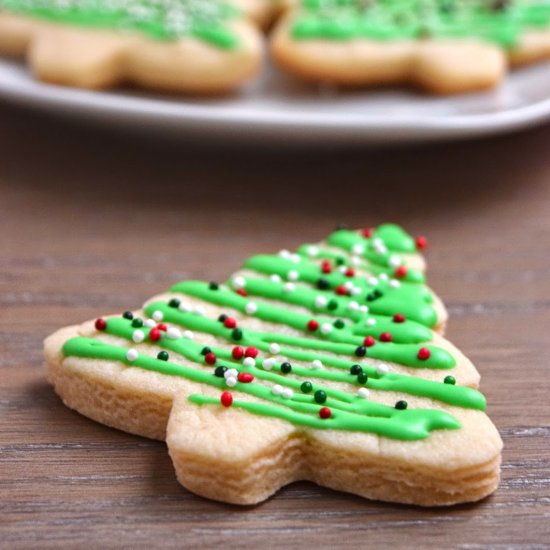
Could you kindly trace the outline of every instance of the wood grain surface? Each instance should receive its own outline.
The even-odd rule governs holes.
[[[0,544],[1,548],[170,547],[373,547],[548,548],[550,543],[550,198],[550,126],[502,138],[458,144],[435,145],[406,149],[325,151],[272,149],[235,145],[221,150],[215,143],[202,146],[94,129],[0,105],[0,491]],[[423,509],[372,502],[305,483],[292,484],[262,505],[244,509],[194,497],[177,483],[164,445],[103,427],[65,408],[46,382],[41,340],[60,326],[138,306],[145,298],[186,277],[222,279],[252,253],[275,250],[322,237],[340,221],[359,227],[388,220],[399,222],[413,232],[429,235],[429,282],[447,303],[451,316],[448,335],[478,365],[491,416],[505,441],[501,487],[484,502],[445,509]]]

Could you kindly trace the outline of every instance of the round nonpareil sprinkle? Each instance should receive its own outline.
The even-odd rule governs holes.
[[[271,343],[269,347],[269,352],[272,354],[278,354],[280,351],[280,345],[276,343]]]

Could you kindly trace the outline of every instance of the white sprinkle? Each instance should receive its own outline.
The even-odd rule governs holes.
[[[399,266],[402,262],[402,258],[396,255],[392,255],[388,260],[389,265],[393,267],[395,267]]]
[[[182,333],[181,333],[180,329],[179,329],[175,327],[169,327],[167,331],[167,337],[174,340],[182,337]]]
[[[307,254],[312,257],[318,256],[319,250],[317,246],[309,246],[307,250]]]
[[[393,288],[399,288],[401,285],[400,281],[396,280],[397,279],[392,279],[389,283],[389,285]]]
[[[144,321],[144,326],[145,326],[149,328],[155,327],[156,325],[155,321],[152,319],[148,319]]]
[[[376,319],[372,318],[368,318],[365,324],[372,326],[376,325]]]
[[[254,367],[256,363],[255,359],[251,357],[246,357],[243,361],[243,365],[247,366],[248,367]]]
[[[269,276],[272,282],[279,283],[282,281],[281,277],[277,274],[273,274]]]
[[[363,398],[367,398],[368,397],[370,393],[368,389],[364,387],[360,387],[358,391],[358,396]]]
[[[205,311],[204,307],[200,306],[196,306],[193,310],[193,311],[196,315],[203,316],[205,315]]]
[[[272,388],[272,393],[275,395],[281,395],[283,392],[283,388],[281,385],[277,384],[275,384]]]
[[[389,278],[387,274],[386,273],[382,273],[378,275],[379,280],[383,281],[387,281]]]
[[[343,286],[349,291],[356,286],[350,281],[346,281]]]
[[[346,272],[348,268],[344,265],[338,268],[338,270],[340,273],[344,273]]]
[[[138,329],[134,331],[132,335],[132,340],[136,343],[142,343],[145,337],[144,331]]]
[[[152,317],[156,322],[160,322],[163,320],[164,316],[164,314],[159,310],[155,310],[152,315]]]
[[[368,276],[367,282],[372,286],[376,286],[379,282],[378,278],[374,277],[375,276],[370,276],[369,278]]]
[[[285,292],[292,292],[295,290],[296,286],[295,284],[291,282],[286,282],[288,283],[285,283],[283,288]]]
[[[315,306],[318,308],[322,308],[326,306],[328,302],[326,298],[323,296],[320,295],[315,298]]]
[[[353,296],[357,296],[357,295],[361,294],[362,290],[358,287],[356,286],[352,288],[351,291],[350,291]]]
[[[312,360],[311,367],[314,369],[319,369],[323,367],[323,363],[319,360],[317,359],[313,361]]]
[[[128,361],[134,361],[138,358],[139,354],[138,351],[132,348],[130,348],[127,352],[126,357]]]
[[[256,303],[252,302],[248,302],[245,307],[245,310],[247,314],[252,315],[257,312],[258,307]]]
[[[278,354],[280,351],[280,345],[276,343],[271,343],[269,347],[269,350],[271,354]]]
[[[360,265],[362,259],[357,256],[352,256],[350,262],[351,260],[352,265],[356,266]]]
[[[283,249],[279,251],[278,255],[283,258],[288,259],[291,255],[291,254],[287,249]]]
[[[225,380],[226,384],[228,387],[232,387],[236,386],[237,382],[237,378],[233,377],[226,377]]]
[[[284,387],[282,393],[282,397],[287,399],[291,399],[293,397],[294,393],[292,389],[287,387]]]
[[[386,254],[388,250],[384,242],[380,238],[377,238],[373,239],[372,244],[376,252],[380,254]]]
[[[348,305],[348,309],[352,311],[356,311],[359,310],[359,303],[355,301],[350,301]]]
[[[387,365],[383,364],[382,364],[377,366],[377,371],[379,374],[383,374],[388,372],[389,371],[389,367]]]
[[[192,311],[192,309],[190,305],[182,301],[178,307],[179,310],[183,312],[188,312]]]
[[[238,289],[244,288],[246,285],[246,281],[244,277],[240,276],[237,276],[233,278],[233,286]]]
[[[299,275],[298,271],[294,270],[290,270],[287,274],[287,279],[291,281],[296,281],[299,279]]]
[[[324,334],[328,334],[332,332],[333,328],[332,324],[328,323],[323,323],[320,328],[321,333]]]
[[[184,330],[183,336],[184,338],[192,340],[194,337],[194,333],[191,331],[190,330],[186,330],[185,332]]]
[[[360,311],[364,313],[367,313],[369,310],[368,306],[364,305],[361,305],[360,307]]]
[[[352,249],[352,253],[357,255],[361,255],[364,254],[365,250],[365,249],[364,245],[360,243],[357,243],[353,245]]]
[[[275,363],[275,360],[272,358],[267,358],[262,361],[262,367],[266,370],[272,370]]]
[[[289,258],[292,262],[296,264],[300,262],[301,260],[301,259],[300,255],[296,254],[291,254]]]
[[[236,378],[238,375],[238,370],[234,368],[230,368],[224,372],[224,376],[226,379],[229,378]]]

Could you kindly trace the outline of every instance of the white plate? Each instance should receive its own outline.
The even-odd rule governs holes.
[[[471,137],[501,133],[534,125],[550,118],[550,62],[512,72],[501,87],[493,91],[445,98],[431,97],[410,91],[388,90],[342,92],[328,88],[308,86],[287,78],[274,69],[266,68],[262,75],[237,95],[218,99],[185,98],[125,90],[104,92],[95,92],[48,85],[35,81],[22,63],[0,60],[0,96],[17,103],[45,109],[111,125],[116,124],[194,138],[228,138],[252,141],[273,141],[298,143],[341,144],[408,142]]]

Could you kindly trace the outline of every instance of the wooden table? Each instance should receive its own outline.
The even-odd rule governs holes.
[[[236,148],[199,147],[81,127],[17,110],[0,105],[0,214],[1,396],[0,543],[1,547],[114,546],[241,547],[312,546],[435,547],[535,547],[550,543],[550,417],[548,373],[550,344],[550,127],[486,141],[398,150],[324,152]],[[103,427],[65,408],[46,382],[40,341],[57,327],[134,306],[183,277],[222,279],[251,253],[276,250],[321,237],[341,221],[358,226],[374,224],[390,219],[429,236],[430,282],[447,303],[451,315],[448,336],[470,356],[481,371],[490,414],[505,441],[502,484],[496,494],[480,504],[428,510],[371,502],[301,482],[286,488],[263,505],[245,509],[208,501],[190,494],[177,483],[164,445]]]

